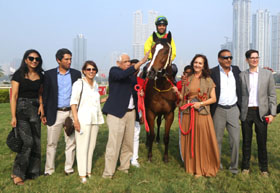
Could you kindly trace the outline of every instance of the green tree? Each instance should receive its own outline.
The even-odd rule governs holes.
[[[2,66],[0,66],[0,77],[4,76],[4,71],[2,70]]]

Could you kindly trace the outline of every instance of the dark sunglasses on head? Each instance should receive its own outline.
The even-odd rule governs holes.
[[[86,71],[98,71],[94,68],[87,68]]]
[[[222,58],[224,60],[228,60],[228,59],[232,60],[234,58],[231,56],[220,56],[220,58]]]
[[[36,62],[40,62],[41,59],[39,57],[35,57],[37,58],[29,56],[28,55],[28,59],[32,62],[35,58],[36,61]]]

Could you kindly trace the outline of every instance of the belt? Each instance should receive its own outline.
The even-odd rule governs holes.
[[[220,107],[224,109],[229,109],[237,105],[236,104],[236,103],[232,105],[222,105],[218,104],[218,107]]]
[[[57,108],[58,111],[70,111],[71,109],[71,107],[64,107],[60,108]]]
[[[256,106],[252,107],[248,107],[248,109],[253,110],[258,110],[260,108]]]
[[[127,112],[130,112],[134,110],[134,108],[132,109],[127,109]]]

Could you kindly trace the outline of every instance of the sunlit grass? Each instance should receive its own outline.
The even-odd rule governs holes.
[[[279,131],[280,119],[278,116],[273,123],[268,129],[268,140],[267,145],[268,149],[269,169],[271,173],[270,178],[264,178],[259,174],[256,139],[254,134],[252,149],[251,167],[252,173],[248,176],[244,176],[240,173],[233,176],[229,171],[225,169],[219,172],[215,178],[203,178],[196,179],[192,176],[185,173],[179,154],[178,143],[178,127],[177,118],[175,119],[170,133],[169,154],[169,163],[166,164],[162,161],[164,149],[163,138],[163,127],[161,130],[161,143],[153,145],[153,159],[152,163],[147,162],[147,150],[145,145],[146,135],[143,127],[141,131],[139,155],[139,161],[142,168],[131,168],[128,175],[117,171],[112,181],[101,178],[104,167],[104,155],[108,134],[107,124],[102,125],[99,131],[96,147],[93,160],[93,175],[84,186],[80,183],[76,165],[75,166],[75,174],[68,176],[64,176],[64,162],[65,158],[64,151],[64,142],[63,135],[61,135],[57,151],[56,160],[56,172],[50,177],[41,176],[35,180],[27,180],[24,186],[19,187],[14,185],[10,178],[15,153],[12,153],[5,144],[6,137],[10,129],[10,113],[9,104],[0,104],[0,129],[1,133],[0,140],[0,192],[18,192],[119,192],[164,192],[168,193],[173,192],[280,192],[280,168]],[[229,166],[230,160],[230,155],[227,132],[224,139],[222,158],[222,162],[225,167]],[[42,172],[44,168],[46,149],[46,127],[43,125],[41,138],[42,150]],[[242,143],[240,141],[240,162],[241,160],[241,147]],[[280,98],[280,92],[278,91],[278,98]]]

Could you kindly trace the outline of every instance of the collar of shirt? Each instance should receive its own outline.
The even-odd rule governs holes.
[[[226,74],[224,70],[220,64],[219,63],[219,68],[220,72],[224,72],[222,73]],[[232,70],[232,66],[230,66],[230,73]]]
[[[257,71],[253,72],[249,70],[251,69],[248,69],[249,73],[250,74],[259,73],[259,68],[258,66]]]
[[[69,74],[70,73],[70,69],[68,69],[64,75]],[[57,67],[57,74],[61,74],[59,70],[59,67]]]

